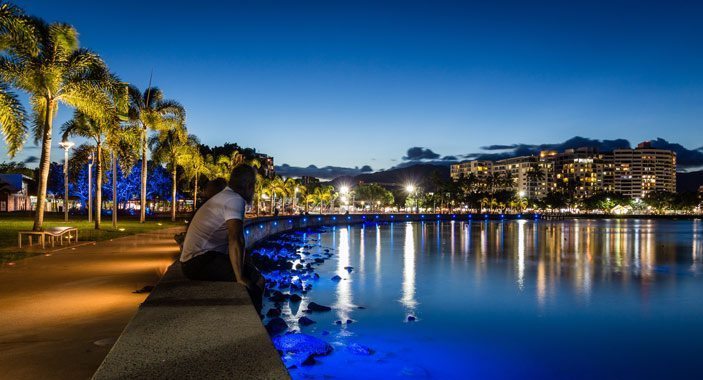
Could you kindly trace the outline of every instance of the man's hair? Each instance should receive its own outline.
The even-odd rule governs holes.
[[[254,186],[256,181],[256,170],[252,167],[246,164],[241,164],[233,169],[231,173],[228,185],[234,191],[243,196],[248,192],[250,188]],[[246,200],[249,202],[250,200]]]

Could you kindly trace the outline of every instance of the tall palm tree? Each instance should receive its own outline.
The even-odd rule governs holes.
[[[185,124],[185,110],[182,105],[175,101],[164,99],[162,91],[156,87],[149,87],[143,93],[136,86],[129,86],[129,118],[132,123],[140,129],[140,142],[142,156],[141,169],[140,217],[141,224],[145,221],[146,213],[147,161],[148,138],[147,137],[149,129],[157,132],[174,130]]]
[[[140,130],[131,124],[125,123],[119,123],[108,130],[105,141],[105,145],[110,151],[112,179],[112,221],[113,229],[117,227],[118,200],[117,195],[117,183],[118,179],[117,172],[117,165],[118,161],[122,173],[125,177],[132,169],[139,157]]]
[[[285,193],[285,184],[283,180],[280,176],[276,176],[266,183],[268,184],[264,189],[264,193],[270,197],[271,201],[271,213],[273,213],[275,209],[276,199],[277,196],[283,197]]]
[[[187,143],[181,148],[180,153],[177,159],[177,163],[182,167],[187,178],[194,180],[193,195],[193,209],[197,208],[198,184],[200,175],[208,175],[210,171],[205,159],[200,152],[199,147],[199,141],[195,136],[191,135],[189,138]]]
[[[67,140],[69,137],[76,136],[93,140],[96,163],[95,218],[94,217],[95,229],[99,229],[101,224],[102,198],[103,160],[103,148],[104,136],[106,132],[106,124],[94,120],[82,113],[76,111],[73,118],[65,123],[62,127],[63,140]],[[87,212],[93,213],[92,208]]]
[[[26,26],[31,38],[23,38],[7,31],[7,27],[2,29],[0,38],[4,55],[0,57],[0,81],[27,93],[33,110],[33,134],[36,142],[41,141],[41,154],[39,170],[37,202],[33,230],[41,230],[43,225],[52,142],[53,120],[60,103],[70,106],[95,119],[103,117],[102,111],[108,108],[110,104],[109,95],[103,90],[111,85],[111,76],[105,64],[98,55],[88,50],[79,48],[77,32],[71,25],[60,23],[47,23],[40,19],[21,16],[16,16]],[[23,129],[16,123],[18,112],[16,110],[9,124],[4,116],[3,131],[6,137],[10,135],[10,151],[16,151],[24,140]],[[5,88],[3,91],[5,102],[10,105],[14,105]],[[3,12],[8,13],[8,6],[2,5]]]
[[[156,135],[151,137],[148,142],[149,149],[151,150],[154,161],[158,163],[165,163],[172,174],[172,191],[171,214],[171,220],[176,221],[176,210],[177,174],[178,160],[183,148],[188,142],[189,137],[184,125],[179,128],[175,128],[161,131]]]

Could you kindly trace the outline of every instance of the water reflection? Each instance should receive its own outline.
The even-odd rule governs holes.
[[[343,227],[322,235],[322,247],[335,243],[335,258],[319,266],[320,281],[305,297],[334,307],[334,312],[315,314],[316,324],[300,329],[323,339],[333,335],[335,353],[314,366],[294,372],[294,378],[323,378],[330,373],[339,378],[362,373],[369,378],[390,378],[399,373],[419,374],[434,378],[566,378],[601,378],[666,377],[667,371],[682,369],[703,347],[703,295],[700,291],[703,266],[703,223],[696,221],[588,219],[560,221],[472,221],[404,223]],[[367,360],[342,347],[355,342],[377,350]],[[414,315],[423,314],[415,323],[401,323],[397,315]],[[334,321],[352,319],[355,323],[336,326]],[[345,279],[337,283],[327,280],[336,274]],[[348,266],[359,267],[350,274],[344,268]],[[648,363],[646,367],[631,365],[635,362]],[[626,353],[626,360],[612,352]]]
[[[414,223],[406,223],[403,258],[402,283],[402,295],[401,302],[405,307],[407,312],[411,314],[415,312],[415,308],[417,304],[415,297],[415,278],[416,274],[415,270],[415,250]],[[422,232],[424,242],[424,236],[427,232],[424,223]]]
[[[339,281],[336,289],[337,301],[334,307],[340,320],[345,321],[351,318],[349,314],[353,306],[352,299],[351,279],[346,279],[350,276],[345,268],[351,266],[350,255],[350,241],[349,236],[351,227],[347,226],[339,229],[339,244],[337,245],[338,259],[336,272],[343,280]]]

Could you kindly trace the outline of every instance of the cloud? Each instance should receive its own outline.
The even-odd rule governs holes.
[[[373,172],[372,166],[366,165],[362,166],[361,168],[357,167],[352,168],[348,167],[327,166],[323,167],[318,167],[314,165],[310,165],[306,167],[301,167],[291,166],[287,164],[284,164],[279,166],[275,166],[276,173],[284,177],[292,177],[311,176],[325,180],[332,179],[342,176],[354,176],[359,174]]]
[[[409,161],[432,160],[436,159],[440,157],[440,155],[434,152],[430,149],[421,147],[412,147],[407,150],[406,156],[404,156],[402,160]]]

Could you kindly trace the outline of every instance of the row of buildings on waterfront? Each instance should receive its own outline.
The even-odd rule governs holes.
[[[634,149],[616,149],[611,152],[599,152],[592,148],[569,149],[562,152],[550,150],[540,152],[539,155],[515,157],[494,161],[477,160],[462,162],[451,166],[450,175],[456,181],[462,178],[472,178],[484,183],[491,177],[502,176],[512,181],[511,189],[529,198],[540,199],[550,192],[565,191],[577,197],[584,198],[599,192],[614,192],[636,199],[642,198],[652,191],[676,192],[676,153],[672,151],[652,148],[650,142],[643,142]]]

